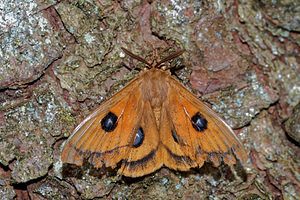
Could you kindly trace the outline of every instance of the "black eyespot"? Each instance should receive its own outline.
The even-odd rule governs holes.
[[[114,113],[110,112],[101,120],[101,125],[102,129],[106,131],[106,132],[110,132],[114,131],[114,130],[117,126],[117,122],[118,118]]]
[[[172,135],[172,136],[175,142],[178,143],[178,138],[175,131],[173,130],[171,131]]]
[[[133,146],[136,148],[142,145],[142,144],[144,140],[144,133],[142,128],[140,127],[137,132],[133,143]]]
[[[193,128],[197,131],[199,132],[199,131],[203,132],[206,128],[207,130],[207,121],[198,111],[191,119]]]

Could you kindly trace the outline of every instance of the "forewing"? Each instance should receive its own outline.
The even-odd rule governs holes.
[[[117,163],[127,156],[128,149],[130,146],[131,141],[134,136],[133,134],[138,124],[142,114],[142,109],[141,92],[139,88],[141,81],[140,79],[136,79],[114,95],[95,110],[82,122],[80,123],[66,142],[63,149],[61,158],[64,163],[69,163],[78,165],[82,165],[84,159],[88,159],[96,167],[101,167],[104,165],[107,167],[115,167]]]
[[[169,167],[176,169],[177,166],[188,160],[195,161],[200,168],[203,165],[205,161],[211,161],[216,166],[218,166],[222,160],[229,165],[233,165],[236,161],[236,157],[245,162],[247,158],[243,145],[239,141],[232,130],[218,115],[195,96],[181,85],[178,81],[171,77],[169,83],[170,89],[168,97],[168,115],[170,119],[170,130],[160,133],[168,135],[164,138],[169,138],[169,142],[164,142],[165,150],[165,156],[170,159],[164,159],[164,163]],[[190,165],[193,168],[196,164],[192,162]],[[175,159],[176,157],[181,159]]]
[[[142,96],[142,92],[140,86],[143,80],[137,79],[113,96],[107,101],[101,105],[92,113],[75,129],[73,134],[67,141],[64,147],[61,158],[64,163],[69,163],[81,166],[84,159],[88,159],[91,164],[98,168],[103,166],[115,168],[118,163],[122,163],[118,173],[131,177],[136,177],[151,173],[158,169],[162,166],[161,151],[159,147],[159,137],[158,130],[156,126],[153,111],[148,101],[144,102]],[[103,127],[103,121],[105,125],[112,125]]]

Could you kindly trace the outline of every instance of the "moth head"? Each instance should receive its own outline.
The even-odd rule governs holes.
[[[168,69],[164,66],[163,65],[164,63],[177,57],[184,53],[185,50],[183,49],[176,52],[159,61],[154,65],[155,64],[151,64],[144,59],[139,56],[134,54],[128,50],[122,47],[121,48],[126,54],[139,61],[145,64],[148,69],[155,68],[159,69],[162,68],[163,70],[167,70]]]

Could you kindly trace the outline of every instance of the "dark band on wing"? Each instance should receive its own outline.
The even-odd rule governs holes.
[[[134,169],[138,167],[142,167],[143,169],[143,166],[147,165],[148,162],[153,159],[158,149],[159,148],[157,148],[153,150],[148,154],[142,158],[138,160],[134,161],[129,161],[129,163],[127,159],[121,160],[123,161],[120,161],[124,163],[124,167],[128,167],[132,169]]]
[[[235,154],[234,149],[232,147],[227,151],[226,152],[222,151],[215,152],[203,151],[200,147],[200,145],[197,150],[197,154],[199,155],[203,154],[203,153],[208,155],[207,161],[209,161],[213,162],[213,161],[216,155],[220,160],[220,164],[222,160],[223,161],[224,161],[223,157],[227,157],[234,156],[231,158],[234,158],[235,162],[237,158]]]
[[[200,155],[204,153],[208,155],[208,160],[212,162],[214,162],[214,158],[217,156],[220,160],[221,161],[223,161],[223,158],[227,156],[232,156],[232,154],[235,159],[236,157],[236,156],[233,149],[231,147],[228,151],[224,152],[209,152],[201,150],[200,146],[197,151],[197,154]],[[174,154],[168,147],[164,145],[164,147],[167,151],[170,156],[178,163],[184,163],[188,165],[193,166],[194,161],[188,156],[182,156]]]
[[[184,162],[189,165],[192,166],[194,162],[189,156],[180,156],[173,153],[168,147],[164,145],[165,148],[169,154],[177,163],[181,163]]]
[[[85,157],[89,157],[93,156],[98,157],[103,156],[105,154],[109,154],[114,152],[115,151],[125,147],[127,147],[130,145],[122,145],[124,146],[117,147],[107,151],[103,152],[96,152],[86,151],[82,151],[78,148],[74,147],[75,151],[78,153],[80,154],[78,155]]]

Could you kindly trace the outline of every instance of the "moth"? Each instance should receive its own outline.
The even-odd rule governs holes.
[[[236,158],[245,163],[247,156],[243,146],[230,127],[211,109],[182,85],[176,78],[172,77],[170,71],[162,67],[163,63],[181,55],[185,50],[179,51],[154,64],[150,64],[144,59],[123,48],[122,49],[125,53],[145,64],[148,69],[141,71],[140,75],[97,108],[85,119],[75,129],[64,145],[61,157],[63,163],[75,164],[81,166],[84,160],[88,160],[96,168],[104,167],[119,168],[118,173],[128,177],[140,177],[151,173],[165,166],[171,169],[183,171],[202,166],[205,161],[210,162],[217,167],[222,161],[230,166],[236,163]]]

